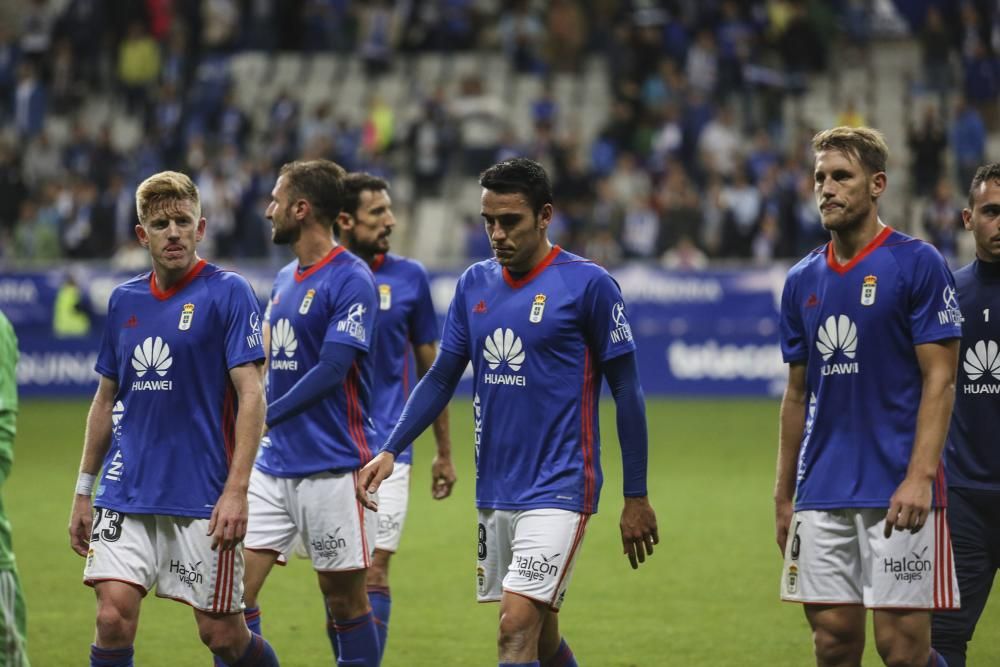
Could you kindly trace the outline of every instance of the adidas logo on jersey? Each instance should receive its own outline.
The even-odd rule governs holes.
[[[483,358],[491,370],[497,370],[501,365],[505,365],[514,373],[518,373],[525,360],[525,352],[520,338],[510,329],[497,328],[484,342]],[[526,378],[522,375],[495,373],[483,373],[483,382],[487,384],[498,384],[522,386],[526,386]]]
[[[819,328],[816,345],[826,363],[838,352],[848,359],[855,359],[858,342],[857,326],[845,315],[836,316],[830,315]],[[824,364],[821,368],[822,375],[855,374],[859,372],[859,362],[839,362]]]
[[[978,380],[991,378],[995,381],[1000,381],[1000,347],[996,341],[979,340],[974,346],[967,348],[963,366],[970,382],[963,386],[963,393],[968,394],[1000,394],[1000,384],[977,383]]]
[[[271,369],[276,370],[283,370],[296,371],[298,367],[298,361],[291,358],[295,355],[298,345],[294,330],[287,318],[280,318],[271,331]],[[282,352],[285,359],[280,358]]]
[[[169,346],[160,336],[154,337],[148,337],[134,348],[132,359],[132,366],[139,380],[134,381],[131,386],[132,391],[165,390],[172,390],[172,380],[140,380],[145,376],[152,371],[162,379],[173,364]]]

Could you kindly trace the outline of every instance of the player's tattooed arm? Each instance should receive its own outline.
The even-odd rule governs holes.
[[[112,430],[112,411],[118,388],[117,381],[101,375],[98,387],[88,413],[80,471],[80,478],[73,501],[68,529],[71,548],[79,555],[86,556],[89,548],[93,517],[91,488],[110,447]]]
[[[807,400],[806,367],[805,363],[791,363],[789,367],[788,380],[781,404],[779,430],[779,447],[776,468],[776,477],[774,493],[775,511],[776,540],[779,550],[784,553],[793,512],[793,503],[796,479],[796,464],[805,427]]]
[[[937,475],[953,407],[959,351],[959,339],[950,339],[943,341],[916,345],[915,349],[922,376],[922,386],[913,447],[905,478],[891,497],[885,523],[885,536],[889,537],[893,529],[919,531],[927,520],[932,504],[932,485]]]
[[[451,456],[451,446],[448,409],[447,405],[433,422],[433,430],[437,448],[437,452],[432,462],[431,470],[432,486],[431,492],[434,499],[442,499],[450,496],[453,487],[457,479]],[[414,346],[418,379],[423,377],[432,365],[437,355],[437,345],[433,343],[426,343]]]
[[[238,406],[235,427],[235,446],[225,486],[213,510],[208,527],[208,534],[213,536],[212,549],[230,550],[236,548],[245,536],[248,518],[248,503],[247,494],[250,475],[256,455],[264,420],[264,397],[259,362],[250,362],[230,369],[229,375],[237,395]]]

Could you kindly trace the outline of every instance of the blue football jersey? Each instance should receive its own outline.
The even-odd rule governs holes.
[[[122,512],[209,518],[226,480],[235,443],[236,394],[229,376],[230,368],[263,359],[259,303],[247,281],[238,275],[201,260],[184,279],[165,293],[157,288],[150,272],[116,287],[110,298],[107,321],[95,371],[119,384],[112,413],[112,440],[96,493],[95,505]]]
[[[342,472],[359,468],[370,460],[372,447],[377,446],[371,415],[374,358],[371,354],[378,306],[375,284],[370,270],[359,258],[337,245],[323,260],[303,271],[294,261],[282,269],[276,277],[266,316],[270,327],[270,344],[266,393],[269,404],[286,393],[318,362],[323,344],[333,342],[358,348],[358,354],[345,380],[330,395],[301,413],[271,428],[262,443],[256,466],[269,474],[280,477],[303,477],[322,471]]]
[[[1000,449],[997,445],[997,428],[1000,417],[1000,265],[977,260],[954,273],[958,299],[964,318],[956,396],[946,449],[946,466],[948,483],[953,486],[1000,492]]]
[[[493,259],[473,265],[461,275],[447,318],[440,348],[472,360],[474,375],[474,431],[477,473],[476,495],[478,508],[513,510],[540,508],[555,508],[587,513],[596,512],[602,481],[598,411],[602,362],[636,350],[619,287],[602,267],[555,247],[535,269],[518,280]]]
[[[439,337],[437,320],[430,292],[429,281],[425,269],[418,262],[391,253],[377,256],[372,266],[379,295],[378,331],[375,348],[374,395],[377,399],[372,413],[377,435],[376,443],[383,443],[396,425],[410,391],[415,362],[413,347],[437,341]],[[395,461],[409,464],[412,459],[412,446],[404,450]]]
[[[932,246],[887,227],[853,260],[845,265],[836,264],[831,242],[807,256],[789,271],[781,301],[781,346],[785,362],[807,364],[807,411],[797,470],[796,510],[887,507],[892,494],[904,478],[913,445],[922,380],[914,346],[961,336],[961,315],[955,299],[954,283],[944,260]],[[945,503],[943,468],[939,472],[933,495],[936,507]]]

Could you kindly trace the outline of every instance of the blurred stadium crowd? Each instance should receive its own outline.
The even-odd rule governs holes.
[[[839,124],[864,124],[878,92],[874,77],[866,90],[838,84],[838,71],[875,69],[872,44],[885,39],[914,44],[918,54],[905,85],[910,118],[880,118],[881,123],[906,124],[906,146],[889,145],[896,155],[908,154],[907,164],[893,163],[894,183],[921,204],[922,230],[948,256],[954,255],[963,196],[976,166],[985,160],[1000,90],[1000,11],[996,2],[771,0],[751,2],[724,0],[369,0],[28,0],[0,9],[0,262],[52,262],[62,259],[111,259],[119,266],[143,266],[146,261],[134,242],[133,187],[150,173],[170,167],[192,174],[201,190],[212,258],[267,258],[274,253],[263,214],[277,167],[295,158],[329,157],[352,170],[367,170],[392,179],[397,209],[412,222],[411,235],[464,230],[456,260],[479,258],[490,251],[476,219],[477,192],[466,187],[483,167],[508,156],[525,155],[543,162],[553,176],[558,214],[552,236],[563,245],[609,266],[630,258],[656,260],[669,267],[698,268],[717,257],[761,261],[799,255],[825,240],[812,197],[810,139],[816,128],[797,105],[818,76],[832,81],[829,102]]]

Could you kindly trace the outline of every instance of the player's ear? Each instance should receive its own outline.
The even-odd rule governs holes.
[[[962,219],[964,228],[969,231],[973,231],[972,216],[972,211],[969,207],[962,208]]]
[[[881,171],[871,175],[871,196],[876,199],[884,193],[887,185],[887,176],[885,172]]]
[[[145,229],[141,223],[135,225],[135,232],[139,242],[142,247],[148,248],[149,244],[149,240],[148,235]]]
[[[352,229],[354,223],[354,218],[350,215],[344,212],[340,212],[334,222],[336,231],[341,232]]]
[[[196,238],[196,242],[200,242],[204,237],[206,229],[207,222],[205,217],[201,217],[197,223]]]
[[[536,217],[538,229],[546,230],[553,217],[553,207],[551,203],[545,203]]]

